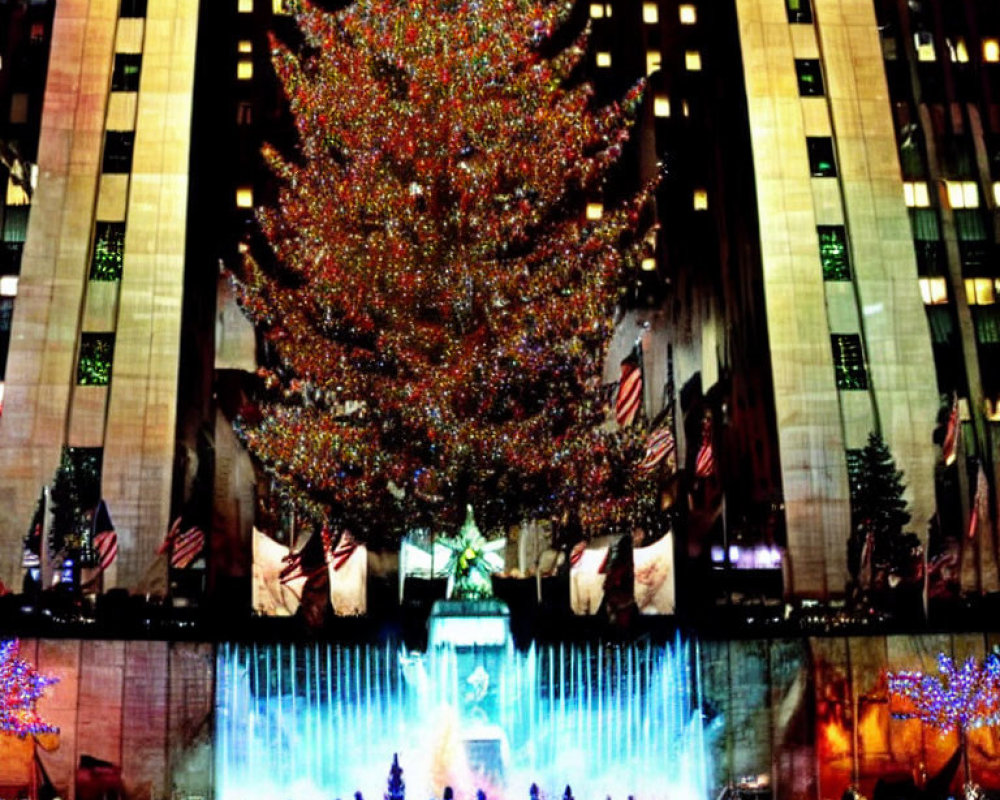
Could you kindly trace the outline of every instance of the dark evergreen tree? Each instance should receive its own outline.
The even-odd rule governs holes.
[[[851,575],[857,579],[861,570],[865,543],[870,534],[872,540],[871,565],[873,574],[878,570],[905,571],[915,536],[903,533],[903,528],[911,518],[903,498],[905,486],[902,481],[903,472],[897,469],[889,448],[880,435],[872,432],[861,454],[857,468],[851,476],[850,486],[852,517],[852,529],[848,544],[848,564]]]
[[[100,470],[99,457],[93,453],[74,456],[68,448],[64,448],[59,466],[54,476],[50,491],[53,517],[49,545],[54,554],[66,548],[77,551],[84,550],[90,546],[89,536],[93,512],[100,498]]]
[[[385,800],[405,800],[405,784],[401,777],[403,771],[399,765],[398,758],[398,754],[394,753],[393,760],[389,775],[387,791],[384,795]]]

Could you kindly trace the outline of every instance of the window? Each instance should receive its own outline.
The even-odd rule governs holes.
[[[124,246],[125,226],[124,222],[104,222],[98,221],[96,225],[90,272],[90,280],[113,281],[120,280],[122,275]]]
[[[238,13],[253,13],[253,0],[237,0],[237,9]]]
[[[35,45],[39,45],[43,43],[45,39],[45,25],[41,22],[32,22],[29,32],[29,43]]]
[[[290,15],[291,13],[290,5],[288,0],[272,0],[272,13],[275,15]]]
[[[596,67],[606,68],[611,66],[611,56],[610,52],[604,51],[597,51],[595,58]]]
[[[646,72],[647,76],[660,69],[661,63],[661,55],[660,51],[654,50],[648,50],[646,54]]]
[[[837,173],[834,157],[832,139],[828,137],[807,137],[807,144],[811,173],[813,177],[836,177]]]
[[[21,265],[21,260],[24,244],[23,242],[0,242],[0,275],[16,275],[20,273]]]
[[[253,104],[248,101],[240,101],[237,105],[237,124],[243,126],[252,124],[253,118]]]
[[[1000,207],[1000,182],[993,182],[992,187],[994,202],[994,204]]]
[[[114,344],[114,333],[82,333],[81,337],[79,358],[77,369],[77,381],[78,385],[101,386],[107,386],[110,382]]]
[[[988,38],[983,40],[982,44],[983,56],[983,60],[990,63],[1000,62],[1000,42],[995,38]]]
[[[947,283],[944,277],[918,278],[922,300],[925,305],[937,305],[946,304],[948,299],[947,292]]]
[[[0,296],[0,380],[4,379],[11,335],[11,328],[14,304],[14,297]]]
[[[643,22],[647,24],[658,24],[658,7],[656,2],[644,2],[642,8]]]
[[[796,59],[795,64],[800,96],[822,96],[824,92],[822,75],[819,61],[811,59]]]
[[[973,279],[965,279],[966,300],[969,305],[993,305],[996,301],[996,293],[995,279],[991,278],[975,278]]]
[[[105,137],[103,164],[102,170],[106,173],[128,173],[131,169],[135,132],[131,131],[107,131]]]
[[[969,56],[967,46],[964,38],[960,37],[956,37],[953,42],[951,39],[946,40],[949,50],[951,61],[955,63],[969,63]]]
[[[656,270],[656,262],[655,258],[651,257],[644,257],[641,261],[641,271],[651,272]]]
[[[670,117],[670,101],[668,97],[664,95],[658,94],[654,96],[654,116],[659,117]],[[1000,183],[996,184],[996,186],[1000,187]]]
[[[930,206],[929,192],[928,187],[926,182],[922,182],[904,181],[903,185],[904,193],[904,200],[907,207],[926,208]]]
[[[611,4],[592,3],[590,6],[590,16],[593,18],[608,18],[612,17],[612,8]]]
[[[11,95],[9,117],[9,122],[13,125],[26,123],[28,119],[28,93],[16,92]]]
[[[147,0],[121,0],[121,3],[119,16],[128,18],[137,17],[146,17]]]
[[[5,275],[0,277],[0,297],[16,297],[17,293],[19,278],[14,275]]]
[[[703,211],[708,209],[708,198],[707,191],[702,188],[694,189],[693,196],[693,209],[696,211]]]
[[[979,241],[987,240],[992,235],[988,231],[983,215],[977,209],[956,209],[954,213],[955,231],[960,242]]]
[[[113,91],[127,91],[131,92],[138,91],[142,55],[138,53],[115,53],[111,87]]]
[[[979,205],[978,186],[975,181],[946,181],[947,190],[950,206],[955,209],[968,208],[977,208]]]
[[[253,207],[253,191],[251,187],[243,186],[236,189],[236,204],[237,208],[248,209]]]
[[[812,23],[812,17],[810,0],[785,0],[786,4],[787,18],[790,23]]]
[[[602,218],[603,214],[603,204],[599,202],[588,202],[586,208],[585,215],[587,220],[598,220]]]
[[[15,180],[13,176],[9,176],[8,178],[5,196],[5,205],[9,207],[26,206],[30,204],[30,197],[23,185]]]
[[[931,34],[927,32],[922,31],[914,33],[914,44],[918,61],[925,62],[932,62],[936,60],[936,56],[933,38]]]
[[[824,280],[833,281],[847,281],[851,279],[850,261],[847,243],[846,231],[843,226],[819,226],[817,230],[821,262]]]
[[[685,52],[685,68],[689,71],[700,71],[702,67],[700,52],[695,50],[690,50]]]
[[[237,79],[242,80],[248,80],[253,78],[253,62],[249,59],[240,59],[237,63]]]
[[[679,7],[679,19],[682,25],[692,25],[696,24],[697,18],[696,7],[692,4],[681,4]]]
[[[832,334],[831,339],[837,389],[845,390],[864,390],[868,388],[867,379],[860,336],[856,334]]]

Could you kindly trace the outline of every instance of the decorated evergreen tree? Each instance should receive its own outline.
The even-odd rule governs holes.
[[[599,197],[607,171],[620,154],[644,87],[636,86],[621,103],[599,108],[590,86],[573,79],[588,44],[585,32],[561,50],[553,41],[568,19],[571,6],[539,0],[360,0],[334,15],[307,5],[297,15],[306,45],[296,50],[274,40],[273,59],[298,134],[298,152],[293,158],[266,146],[263,154],[280,185],[277,205],[257,211],[263,240],[250,248],[237,278],[240,302],[265,342],[257,398],[236,422],[237,432],[261,465],[294,497],[299,509],[349,528],[360,540],[419,527],[454,533],[470,503],[487,532],[524,518],[578,513],[585,530],[627,529],[654,512],[653,479],[634,469],[644,452],[641,430],[605,431],[599,378],[625,276],[643,254],[639,220],[653,185],[594,220],[585,203]]]
[[[903,495],[905,487],[902,482],[903,472],[896,469],[895,462],[887,445],[879,434],[872,432],[861,454],[857,469],[851,478],[852,533],[849,542],[849,565],[852,575],[857,577],[864,567],[863,560],[870,559],[870,567],[896,571],[905,569],[909,552],[917,541],[913,534],[903,534],[903,527],[911,520]],[[870,542],[869,553],[865,553],[865,542]]]

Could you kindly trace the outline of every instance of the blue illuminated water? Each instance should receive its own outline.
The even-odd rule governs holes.
[[[527,799],[532,782],[549,798],[559,798],[568,783],[577,799],[707,800],[707,769],[697,673],[691,644],[678,640],[673,645],[544,645],[520,653],[511,646],[430,647],[426,654],[403,654],[388,646],[232,644],[219,648],[217,676],[216,787],[219,800],[349,800],[359,790],[367,800],[382,798],[393,753],[398,753],[408,800],[431,800],[450,784],[459,800],[474,797],[478,787],[490,797]]]

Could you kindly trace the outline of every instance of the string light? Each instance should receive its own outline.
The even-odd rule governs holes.
[[[18,640],[2,640],[0,644],[0,733],[12,734],[20,738],[33,734],[57,732],[57,728],[44,721],[39,715],[36,706],[46,688],[59,679],[38,674],[32,665],[19,657],[20,644]]]
[[[899,719],[918,719],[940,730],[942,734],[952,731],[964,732],[1000,723],[1000,655],[991,652],[980,664],[974,657],[968,659],[958,668],[951,658],[942,653],[938,657],[938,669],[940,676],[927,675],[920,671],[902,671],[888,674],[889,693],[907,700],[905,708],[892,714]]]
[[[260,393],[234,423],[240,439],[301,509],[339,517],[357,536],[420,527],[457,531],[469,502],[490,531],[529,517],[578,515],[585,530],[629,529],[656,516],[653,479],[633,469],[644,453],[643,431],[605,431],[600,381],[614,313],[627,273],[641,261],[640,212],[650,199],[656,182],[594,220],[587,217],[584,198],[600,196],[607,171],[620,155],[645,87],[640,82],[619,103],[597,108],[590,85],[566,82],[587,51],[587,34],[551,58],[540,49],[568,17],[572,5],[521,0],[360,0],[334,15],[305,4],[296,17],[308,46],[301,54],[272,39],[272,57],[298,132],[299,152],[294,161],[267,146],[263,155],[280,184],[277,206],[257,210],[257,219],[274,259],[247,252],[236,284],[239,301],[262,335],[266,357],[258,373]]]

